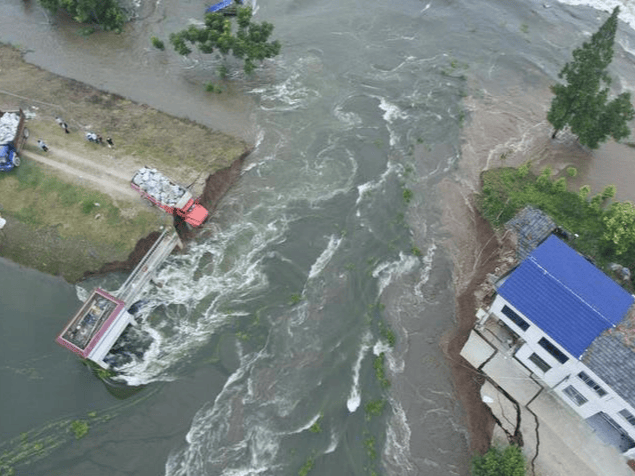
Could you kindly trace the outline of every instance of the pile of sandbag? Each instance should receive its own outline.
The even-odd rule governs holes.
[[[9,142],[13,141],[17,133],[20,121],[20,117],[18,113],[4,113],[0,119],[0,145],[9,143]]]
[[[186,193],[185,189],[171,182],[170,180],[155,169],[151,169],[144,167],[137,172],[133,178],[133,183],[161,203],[171,206],[176,205],[180,198]]]

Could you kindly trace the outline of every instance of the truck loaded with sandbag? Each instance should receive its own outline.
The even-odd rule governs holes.
[[[184,187],[175,183],[153,168],[143,167],[136,172],[131,181],[131,187],[137,191],[145,198],[171,215],[176,215],[180,217],[187,223],[195,227],[201,226],[208,216],[208,210],[199,203],[199,199],[194,199],[191,193]]]
[[[9,171],[20,165],[20,161],[19,152],[24,144],[29,135],[29,131],[25,126],[25,115],[21,108],[16,111],[0,111],[0,171]]]

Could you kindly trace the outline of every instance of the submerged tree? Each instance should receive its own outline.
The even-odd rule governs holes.
[[[60,9],[65,10],[73,19],[79,23],[92,23],[100,25],[105,29],[119,31],[123,26],[126,20],[126,16],[120,6],[117,0],[39,0],[40,4],[54,14]]]
[[[619,7],[615,7],[611,15],[590,40],[573,51],[573,61],[566,64],[558,76],[566,84],[557,84],[551,87],[554,96],[547,118],[555,129],[552,137],[555,138],[558,132],[568,124],[572,132],[578,136],[580,143],[594,149],[610,137],[617,141],[628,136],[630,132],[627,123],[635,117],[635,111],[630,101],[630,93],[624,92],[612,100],[608,100],[611,79],[606,70],[613,58],[613,48],[619,11]]]
[[[217,50],[224,56],[231,53],[235,57],[244,60],[244,70],[250,74],[255,68],[255,61],[261,61],[279,54],[282,45],[277,41],[268,41],[275,27],[267,22],[258,23],[252,22],[252,7],[237,7],[237,19],[238,29],[235,36],[232,32],[232,21],[221,13],[206,13],[205,18],[205,26],[201,28],[194,26],[170,35],[169,39],[176,52],[182,55],[189,55],[192,51],[188,44],[196,45],[202,53],[209,54]]]

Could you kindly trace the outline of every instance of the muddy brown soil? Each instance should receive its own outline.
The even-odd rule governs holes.
[[[209,213],[213,214],[222,198],[236,182],[240,176],[245,158],[249,155],[250,151],[246,151],[228,167],[217,171],[207,177],[203,191],[199,202],[208,209]],[[143,258],[161,234],[158,230],[139,240],[135,247],[126,260],[109,262],[96,271],[85,271],[83,278],[123,271],[131,271]],[[185,243],[196,235],[197,230],[190,227],[175,214],[174,219],[174,225],[181,239]]]
[[[509,90],[496,95],[466,98],[465,103],[470,113],[464,132],[460,166],[457,181],[445,180],[438,187],[443,200],[443,224],[451,236],[445,244],[454,260],[454,277],[457,326],[442,344],[452,369],[455,390],[465,410],[471,450],[482,454],[489,448],[495,423],[488,406],[481,401],[480,388],[483,382],[476,370],[459,354],[476,320],[475,315],[478,308],[486,304],[493,290],[482,285],[488,281],[488,274],[500,274],[502,268],[508,266],[513,245],[502,232],[493,230],[479,214],[474,205],[476,196],[480,189],[480,175],[483,170],[505,166],[517,166],[529,161],[534,172],[550,165],[556,174],[563,176],[567,167],[574,166],[579,171],[575,179],[568,179],[570,189],[575,190],[586,183],[597,193],[609,184],[618,184],[617,200],[634,200],[635,192],[630,185],[634,181],[632,164],[635,160],[635,150],[628,143],[620,144],[610,142],[593,151],[581,147],[574,136],[564,130],[555,140],[551,139],[552,130],[545,117],[552,97],[546,84],[540,88],[531,90]]]

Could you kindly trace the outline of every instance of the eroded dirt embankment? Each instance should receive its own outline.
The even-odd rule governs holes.
[[[150,205],[130,189],[129,180],[137,169],[144,166],[156,168],[173,180],[189,187],[195,196],[204,191],[203,203],[212,209],[238,176],[249,147],[243,140],[215,131],[189,120],[172,116],[114,94],[96,89],[82,83],[55,75],[24,61],[19,50],[0,43],[0,111],[23,109],[28,115],[27,126],[31,134],[21,153],[23,165],[9,172],[0,173],[0,213],[7,222],[0,234],[0,255],[22,265],[62,277],[73,283],[88,275],[115,269],[128,269],[152,239],[155,230],[172,224],[172,218]],[[87,142],[86,135],[90,131],[113,139],[114,147]],[[41,137],[49,147],[48,153],[40,150],[36,143]],[[68,134],[55,121],[59,115],[68,125]]]
[[[200,198],[200,202],[209,212],[211,217],[222,198],[237,181],[240,176],[243,164],[250,151],[246,151],[229,166],[210,174],[205,181],[203,192]],[[105,264],[98,270],[85,272],[84,278],[120,271],[130,271],[138,264],[160,235],[160,232],[156,231],[138,241],[135,247],[126,260],[109,262]],[[196,234],[197,230],[187,226],[180,218],[174,215],[174,225],[182,241],[186,242]]]
[[[455,180],[445,180],[438,186],[443,199],[443,222],[450,235],[446,245],[454,261],[454,276],[457,328],[443,345],[452,368],[456,392],[466,412],[471,451],[482,453],[489,448],[495,423],[489,408],[481,401],[480,388],[484,380],[460,355],[460,350],[466,341],[475,322],[475,314],[484,297],[482,285],[490,272],[496,274],[497,268],[506,264],[510,245],[484,221],[475,208],[475,199],[480,187],[480,175],[483,170],[506,166],[518,166],[528,161],[535,172],[549,165],[557,175],[564,175],[568,166],[575,166],[578,172],[576,179],[568,178],[570,189],[574,190],[588,183],[596,194],[609,184],[618,184],[617,199],[622,200],[633,200],[633,188],[619,188],[619,183],[632,183],[631,173],[632,167],[624,168],[625,157],[635,161],[635,151],[627,145],[609,142],[596,151],[591,151],[580,146],[575,137],[563,131],[556,140],[551,139],[552,130],[545,117],[552,97],[547,84],[540,88],[531,90],[514,89],[479,98],[466,98],[465,104],[470,113],[464,131],[460,167]]]

